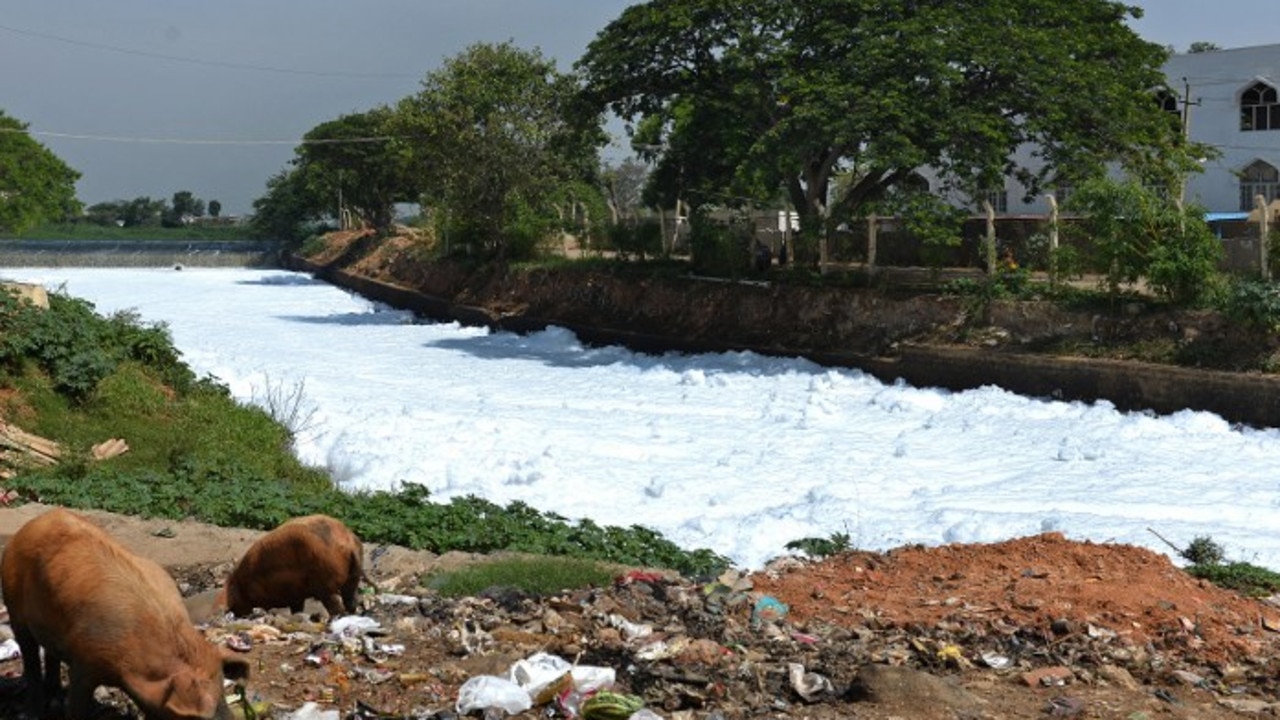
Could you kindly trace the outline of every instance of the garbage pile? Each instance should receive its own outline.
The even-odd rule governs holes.
[[[1067,717],[1099,712],[1084,690],[1101,687],[1125,690],[1158,705],[1189,704],[1198,696],[1211,707],[1252,712],[1274,711],[1275,658],[1249,658],[1216,667],[1199,666],[1156,644],[1130,645],[1100,627],[1057,633],[1051,628],[1014,626],[992,631],[957,623],[903,626],[880,620],[871,609],[863,608],[857,622],[841,625],[798,622],[788,604],[753,587],[751,580],[731,572],[712,582],[696,582],[666,574],[632,571],[606,586],[535,598],[509,588],[491,588],[474,597],[446,599],[415,582],[380,583],[383,592],[361,596],[361,614],[330,617],[317,602],[298,613],[279,611],[243,618],[221,617],[200,627],[212,642],[247,656],[253,668],[246,684],[228,688],[228,701],[239,718],[301,720],[359,720],[483,718],[582,718],[586,720],[710,720],[754,716],[782,718],[997,717],[1020,716],[970,691],[974,687],[1011,688],[1037,712]],[[0,718],[14,705],[15,685],[0,683]],[[938,714],[892,711],[898,701],[924,703]],[[182,588],[195,593],[212,575],[193,572]],[[21,673],[20,661],[0,661],[0,672],[11,678]],[[124,713],[130,707],[122,695],[107,693],[103,698]],[[988,681],[959,683],[981,672]]]

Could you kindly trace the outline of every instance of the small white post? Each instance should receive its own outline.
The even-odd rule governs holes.
[[[1059,240],[1059,207],[1054,194],[1047,194],[1046,198],[1050,209],[1048,218],[1049,270],[1049,282],[1051,290],[1056,288],[1057,276],[1057,260]]]
[[[1269,211],[1265,197],[1261,194],[1256,194],[1253,199],[1259,214],[1259,253],[1261,277],[1265,281],[1270,280],[1269,260],[1268,255],[1269,233]]]
[[[869,276],[874,273],[876,265],[878,224],[878,217],[875,213],[871,213],[868,217],[867,222],[868,241],[867,250],[867,268]]]

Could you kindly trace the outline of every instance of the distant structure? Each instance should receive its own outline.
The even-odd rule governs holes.
[[[1175,114],[1189,140],[1216,147],[1222,156],[1204,161],[1203,172],[1189,177],[1184,194],[1185,202],[1202,206],[1212,216],[1224,219],[1241,219],[1255,207],[1255,196],[1261,195],[1268,203],[1280,198],[1280,43],[1252,47],[1174,54],[1164,65],[1167,87],[1154,97],[1166,111]],[[1024,203],[1025,188],[1014,179],[1006,178],[1005,185],[977,198],[951,197],[955,204],[976,210],[989,201],[999,215],[1046,215],[1050,208],[1043,194]],[[1049,188],[1061,205],[1069,197],[1072,187]],[[937,181],[926,172],[921,175],[936,189]]]

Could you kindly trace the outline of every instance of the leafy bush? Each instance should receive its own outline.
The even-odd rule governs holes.
[[[1145,277],[1152,288],[1174,303],[1185,305],[1198,301],[1211,286],[1222,247],[1204,222],[1202,210],[1192,207],[1180,208],[1135,181],[1120,182],[1103,179],[1086,182],[1072,194],[1067,207],[1085,214],[1078,227],[1091,239],[1109,291],[1114,298],[1122,284],[1132,284]]]
[[[608,235],[611,246],[620,254],[626,256],[635,256],[641,259],[656,257],[662,255],[662,227],[657,221],[648,220],[631,223],[619,223],[609,226]]]
[[[1206,580],[1220,587],[1234,590],[1253,597],[1265,597],[1280,592],[1280,574],[1270,570],[1244,562],[1216,564],[1192,565],[1186,569],[1192,576]]]
[[[828,557],[852,550],[851,537],[846,533],[834,533],[827,538],[813,537],[803,538],[789,542],[785,545],[786,549],[804,552],[808,557],[819,558]]]
[[[691,224],[690,241],[692,266],[695,272],[721,277],[740,278],[750,270],[750,251],[751,241],[750,232],[738,227],[717,222],[696,214]]]
[[[1253,279],[1237,279],[1231,283],[1230,287],[1223,300],[1221,310],[1232,319],[1259,331],[1268,332],[1280,330],[1280,285]]]

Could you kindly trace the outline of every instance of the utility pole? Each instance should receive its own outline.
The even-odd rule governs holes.
[[[1181,106],[1180,119],[1181,130],[1184,141],[1189,142],[1190,136],[1189,132],[1190,110],[1191,105],[1201,105],[1201,100],[1192,101],[1190,97],[1191,89],[1190,83],[1184,75],[1182,79],[1184,86],[1184,92],[1178,100]],[[1180,209],[1185,200],[1187,177],[1184,173],[1180,179],[1178,203]]]

